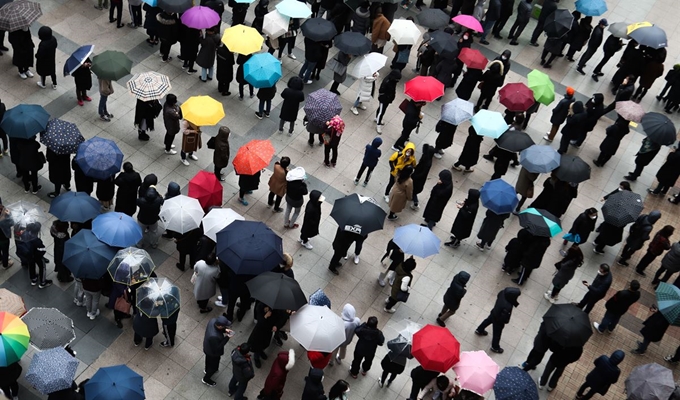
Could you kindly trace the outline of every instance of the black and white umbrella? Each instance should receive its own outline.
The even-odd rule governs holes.
[[[609,196],[603,205],[602,210],[604,221],[617,227],[623,227],[629,223],[634,222],[641,213],[644,207],[642,199],[640,195],[631,191],[622,190]]]
[[[30,335],[30,343],[38,349],[43,350],[58,347],[63,347],[71,343],[76,337],[72,319],[68,317],[56,308],[37,308],[32,309],[22,317],[23,322],[27,325]]]
[[[145,101],[157,100],[162,98],[169,93],[172,87],[168,76],[152,71],[136,74],[127,82],[128,88],[132,94],[140,100]]]

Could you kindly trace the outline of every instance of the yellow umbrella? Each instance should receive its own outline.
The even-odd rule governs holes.
[[[640,28],[653,26],[653,24],[645,21],[646,22],[638,22],[627,26],[627,33],[628,35],[634,31]]]
[[[264,40],[260,34],[256,29],[240,24],[225,30],[221,41],[228,47],[231,52],[247,55],[260,51]]]
[[[183,116],[183,118],[199,127],[204,126],[212,126],[217,124],[225,115],[223,105],[218,101],[208,96],[193,96],[181,105]]]

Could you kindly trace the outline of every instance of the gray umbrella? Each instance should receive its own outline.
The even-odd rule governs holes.
[[[471,119],[474,113],[474,104],[468,101],[458,98],[457,98],[442,105],[441,110],[441,120],[456,126],[466,121]]]
[[[48,394],[71,387],[79,362],[76,358],[72,356],[63,347],[58,347],[36,353],[33,357],[25,377],[26,379],[35,389],[44,394]]]
[[[21,318],[27,326],[30,334],[30,343],[40,350],[66,346],[74,340],[76,336],[72,320],[60,311],[54,308],[33,308]]]
[[[667,47],[667,36],[664,30],[655,25],[647,27],[643,27],[636,29],[629,34],[630,38],[635,40],[641,45],[650,47],[656,49]]]
[[[602,208],[602,210],[604,221],[617,227],[622,227],[629,223],[633,222],[641,213],[644,206],[640,195],[630,191],[623,190],[613,194],[606,200]]]
[[[427,28],[432,29],[436,29],[443,28],[447,27],[450,21],[451,16],[450,18],[449,14],[439,9],[433,8],[427,8],[420,12],[416,17],[416,22],[420,25]]]
[[[624,39],[628,39],[627,29],[628,25],[627,23],[623,22],[618,22],[610,24],[608,29],[611,34],[616,37]]]
[[[675,385],[672,371],[656,363],[652,363],[635,367],[631,372],[625,382],[626,391],[628,400],[666,399],[668,399],[675,389]]]

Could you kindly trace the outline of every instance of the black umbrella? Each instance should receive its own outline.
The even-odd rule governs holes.
[[[573,304],[553,304],[550,308],[544,315],[543,319],[548,337],[564,347],[580,347],[585,344],[593,333],[588,315],[582,310]]]
[[[345,32],[335,37],[334,42],[335,46],[341,51],[349,55],[358,56],[367,54],[370,52],[372,44],[370,39],[358,32]]]
[[[352,194],[343,198],[336,200],[330,215],[336,222],[340,229],[362,235],[366,235],[374,231],[382,229],[386,217],[386,213],[376,202],[373,198],[363,196],[356,194]]]
[[[662,145],[672,145],[676,140],[676,130],[672,121],[665,115],[655,112],[648,112],[642,117],[641,122],[643,128],[649,139],[653,142]]]
[[[558,9],[548,16],[545,22],[544,26],[544,30],[547,36],[560,38],[567,34],[570,30],[572,25],[573,19],[574,18],[570,11],[566,9]]]
[[[535,236],[546,237],[553,237],[562,231],[559,219],[551,213],[543,209],[529,208],[519,213],[519,220],[520,226],[526,229],[531,234]]]
[[[262,222],[236,220],[217,233],[216,253],[219,259],[230,267],[236,274],[255,275],[272,270],[283,261],[282,239]]]
[[[440,30],[430,33],[430,40],[428,43],[428,45],[443,57],[449,59],[453,59],[457,57],[459,52],[456,40],[453,36],[443,31]]]
[[[589,179],[590,179],[591,169],[590,165],[577,156],[569,155],[562,155],[560,159],[560,165],[554,172],[556,178],[562,181],[572,183],[580,183]]]
[[[398,337],[387,342],[387,348],[390,350],[388,354],[389,357],[392,362],[402,365],[406,365],[407,359],[413,359],[411,352],[412,347],[412,343],[405,336],[399,335]]]
[[[427,28],[432,29],[436,29],[443,28],[447,27],[450,21],[450,17],[448,13],[436,8],[427,8],[420,12],[416,17],[416,22],[420,25]]]
[[[501,148],[513,152],[520,152],[535,144],[534,142],[528,134],[524,132],[515,130],[508,130],[499,137],[496,141],[497,145]]]
[[[641,196],[639,194],[626,190],[622,190],[609,196],[603,205],[602,210],[604,221],[617,227],[623,227],[629,223],[634,222],[641,213],[644,207]]]
[[[334,24],[332,22],[322,18],[312,18],[305,21],[301,26],[302,33],[305,37],[317,42],[330,40],[338,34]]]
[[[158,0],[157,5],[160,8],[164,11],[168,13],[182,13],[186,11],[193,6],[192,0]]]
[[[304,305],[307,304],[307,300],[298,282],[282,273],[272,272],[265,272],[246,282],[251,296],[274,309],[296,311]]]

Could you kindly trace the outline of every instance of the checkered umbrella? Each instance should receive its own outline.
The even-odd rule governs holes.
[[[680,325],[680,289],[673,285],[661,281],[656,291],[656,297],[659,310],[670,323],[676,326]]]
[[[140,100],[144,101],[157,100],[162,98],[169,93],[172,87],[168,76],[153,71],[147,72],[136,74],[127,82],[128,90]]]
[[[72,356],[63,347],[56,347],[35,354],[32,359],[28,370],[25,377],[28,383],[30,383],[35,389],[44,394],[48,394],[71,387],[79,363],[78,359]]]
[[[59,119],[53,119],[48,122],[45,132],[40,134],[40,142],[53,151],[58,154],[74,154],[78,151],[78,146],[86,140],[84,138],[75,124]]]
[[[320,89],[310,93],[305,103],[304,110],[310,123],[312,123],[325,126],[325,123],[330,120],[333,116],[338,115],[342,112],[342,106],[337,95],[325,89]]]
[[[39,350],[50,349],[56,347],[63,347],[71,343],[76,337],[72,319],[68,317],[56,308],[33,308],[21,318],[27,326],[30,334],[30,343]]]
[[[640,195],[631,191],[627,191],[623,190],[613,194],[606,200],[602,208],[602,210],[604,221],[617,227],[622,227],[636,220],[642,211],[644,206]]]
[[[27,28],[42,15],[41,7],[39,3],[25,0],[18,0],[3,6],[0,10],[0,30],[10,32]]]

